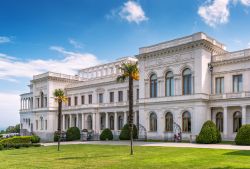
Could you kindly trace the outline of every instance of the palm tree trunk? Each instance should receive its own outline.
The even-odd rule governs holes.
[[[130,146],[131,152],[130,150],[130,155],[133,155],[133,78],[131,77],[129,77],[129,117],[130,133]]]
[[[61,136],[61,124],[62,110],[62,101],[59,100],[58,103],[58,152],[60,150],[60,146]]]

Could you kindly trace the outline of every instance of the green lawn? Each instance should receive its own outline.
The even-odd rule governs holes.
[[[224,150],[205,149],[185,148],[154,147],[135,147],[135,156],[129,156],[129,146],[87,145],[66,145],[61,147],[61,151],[57,153],[56,146],[48,147],[28,148],[0,151],[0,168],[8,169],[13,168],[23,168],[27,169],[34,168],[56,168],[60,169],[67,168],[67,169],[72,168],[127,168],[131,169],[138,168],[154,169],[159,168],[185,168],[189,169],[198,168],[218,168],[222,169],[235,168],[250,168],[250,151]]]

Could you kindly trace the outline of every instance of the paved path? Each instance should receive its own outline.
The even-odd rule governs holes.
[[[250,150],[250,146],[239,146],[235,145],[219,144],[203,144],[185,143],[175,143],[157,142],[149,142],[135,141],[134,144],[136,146],[151,146],[170,147],[179,147],[198,148],[202,148],[219,149],[223,149],[240,150]],[[71,142],[64,142],[60,143],[63,145],[78,144],[84,144],[101,145],[129,145],[129,141],[84,141],[86,142],[80,141],[75,141]],[[50,146],[57,145],[57,143],[42,143],[42,145],[46,146]]]

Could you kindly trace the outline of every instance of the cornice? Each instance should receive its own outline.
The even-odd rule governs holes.
[[[233,59],[221,61],[216,62],[212,62],[212,66],[216,67],[217,66],[225,65],[229,64],[233,64],[241,62],[249,61],[250,59],[249,55],[248,57],[245,57]]]
[[[221,53],[225,53],[226,51],[214,45],[210,42],[206,40],[202,39],[194,42],[189,42],[189,43],[177,46],[163,49],[147,53],[140,54],[136,56],[139,60],[142,59],[152,58],[158,57],[164,55],[173,55],[181,53],[192,50],[198,48],[202,48],[212,53],[221,54]]]

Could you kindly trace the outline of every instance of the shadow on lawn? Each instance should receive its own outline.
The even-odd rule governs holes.
[[[238,151],[234,151],[223,154],[226,155],[233,155],[246,156],[250,156],[250,151],[246,150],[240,150]]]
[[[216,168],[218,167],[212,168],[209,169],[242,169],[244,168],[239,168],[231,167],[227,166],[229,167],[220,167]]]
[[[56,159],[58,160],[70,160],[85,159],[89,159],[92,158],[90,159],[97,158],[101,158],[112,157],[115,155],[104,155],[98,156],[94,155],[96,156],[85,156],[71,157],[66,157]]]

